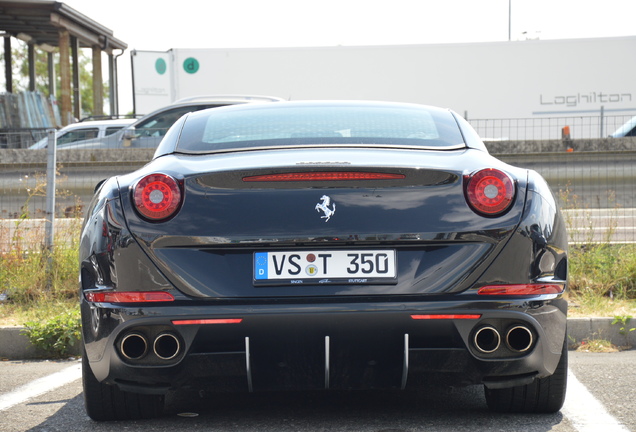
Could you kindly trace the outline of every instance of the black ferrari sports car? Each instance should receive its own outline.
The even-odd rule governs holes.
[[[84,397],[87,412],[95,421],[160,416],[167,391],[183,388],[217,391],[408,389],[439,383],[451,385],[484,385],[488,407],[499,412],[556,412],[562,407],[566,388],[567,364],[566,334],[567,234],[558,206],[546,182],[536,172],[507,165],[493,157],[467,122],[452,111],[412,104],[314,101],[224,107],[186,114],[168,131],[150,163],[137,171],[101,182],[87,211],[80,246]]]

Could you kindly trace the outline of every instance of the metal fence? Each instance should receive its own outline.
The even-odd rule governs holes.
[[[571,228],[572,242],[602,241],[619,242],[636,242],[634,227],[636,219],[636,137],[631,147],[622,145],[623,150],[584,151],[566,152],[564,148],[538,152],[515,153],[504,151],[494,155],[510,164],[536,170],[546,178],[565,211],[567,221]],[[0,149],[0,252],[8,250],[17,241],[31,244],[40,237],[39,230],[46,213],[46,150],[12,149]],[[70,150],[57,152],[56,217],[61,226],[76,218],[81,218],[98,182],[104,178],[132,171],[148,162],[152,156],[154,149],[121,148],[116,150]],[[5,139],[17,141],[26,140],[24,132],[4,133]],[[516,146],[513,141],[501,147]]]
[[[636,135],[636,113],[621,115],[606,115],[602,110],[596,114],[584,116],[558,117],[543,118],[479,119],[467,119],[484,141],[532,141],[570,139],[574,140],[608,138],[624,126],[632,130],[631,136]],[[74,128],[58,135],[58,147],[64,150],[82,149],[155,148],[167,131],[168,127],[159,127],[164,120],[160,118],[140,125],[124,134],[121,130],[124,126],[123,121],[133,122],[133,119],[119,120],[123,124],[102,125],[89,121],[72,124]],[[0,127],[0,148],[28,148],[46,138],[46,128],[24,129],[9,129]]]
[[[565,135],[572,140],[583,139],[608,138],[626,124],[636,127],[636,113],[621,115],[606,115],[602,110],[596,114],[581,116],[555,117],[545,118],[540,117],[532,118],[490,119],[467,119],[484,141],[522,141],[563,139]]]
[[[13,128],[4,128],[0,130],[0,149],[26,149],[38,142],[46,138],[47,134],[47,128],[33,128],[29,129]]]

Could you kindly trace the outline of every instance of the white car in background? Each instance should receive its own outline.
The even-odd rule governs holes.
[[[60,129],[56,132],[57,142],[58,146],[66,144],[77,143],[83,141],[103,138],[113,134],[135,122],[138,119],[130,118],[124,119],[102,120],[80,122],[71,124]],[[47,148],[48,141],[48,137],[45,137],[28,148],[33,149],[43,149]]]
[[[57,148],[64,149],[104,149],[127,148],[156,148],[169,128],[180,118],[187,113],[206,109],[238,104],[278,102],[284,100],[278,97],[264,96],[236,95],[215,95],[213,96],[198,96],[182,99],[148,114],[140,118],[122,130],[105,138],[91,140],[79,143],[69,143]]]
[[[619,128],[612,134],[610,136],[614,138],[632,137],[636,135],[636,116],[634,116]]]

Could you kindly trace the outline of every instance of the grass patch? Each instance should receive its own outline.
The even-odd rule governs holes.
[[[597,353],[601,353],[618,352],[620,349],[609,341],[604,339],[592,339],[590,340],[584,340],[581,344],[576,350],[580,352]]]
[[[80,219],[65,220],[64,224],[56,226],[55,246],[50,252],[42,247],[41,242],[43,235],[41,226],[34,226],[26,219],[1,226],[0,237],[4,237],[3,245],[9,244],[8,248],[0,254],[0,294],[3,298],[0,302],[0,325],[23,325],[29,321],[42,321],[69,311],[78,310],[78,262],[79,234],[81,223]],[[63,230],[58,228],[64,226]]]
[[[591,300],[605,298],[623,300],[636,299],[636,245],[632,244],[619,245],[615,244],[588,244],[571,246],[569,255],[570,273],[570,290],[576,297],[589,303]]]
[[[568,298],[570,302],[569,315],[576,317],[595,317],[636,316],[636,245],[632,244],[621,245],[617,244],[588,244],[571,246],[569,253],[569,287]]]
[[[570,292],[566,295],[569,303],[568,317],[600,317],[611,318],[617,316],[636,316],[636,300],[621,300],[611,299],[607,297],[579,296]]]

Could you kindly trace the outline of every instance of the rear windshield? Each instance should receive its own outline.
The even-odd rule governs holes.
[[[404,147],[447,148],[464,147],[463,140],[455,119],[450,112],[417,106],[333,105],[303,105],[279,103],[265,106],[223,110],[217,109],[191,114],[184,126],[177,148],[179,152],[194,153],[236,150],[259,147],[289,147],[319,145],[389,146]]]

